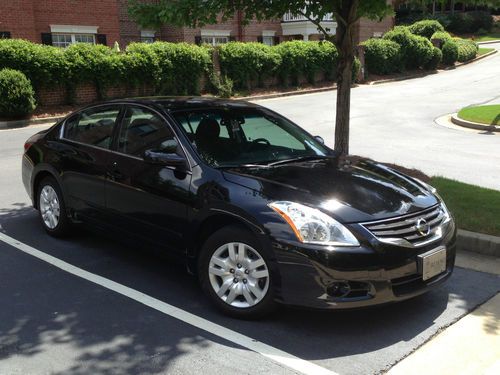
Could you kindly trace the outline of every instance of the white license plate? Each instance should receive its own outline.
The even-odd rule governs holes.
[[[446,270],[446,247],[440,247],[425,253],[418,256],[421,263],[422,276],[424,281],[429,279],[435,276],[440,274]]]

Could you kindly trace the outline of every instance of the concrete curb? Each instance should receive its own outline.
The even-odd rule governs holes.
[[[476,42],[476,44],[480,45],[487,44],[491,44],[500,43],[500,40],[494,40],[490,41],[486,41],[480,42]]]
[[[30,119],[11,121],[0,121],[0,129],[5,129],[20,128],[38,124],[45,124],[54,123],[66,117],[66,115],[62,116],[59,116],[42,118]]]
[[[447,67],[443,69],[409,75],[393,78],[374,81],[367,84],[370,85],[374,85],[387,83],[401,81],[409,79],[420,78],[430,75],[435,74],[439,74],[440,70],[445,71],[452,70],[458,67],[472,63],[494,54],[499,51],[495,50],[482,55],[477,57],[469,61],[465,62],[457,63],[453,66]]]
[[[450,117],[451,122],[457,125],[468,128],[472,129],[481,130],[489,132],[500,132],[500,126],[492,125],[488,125],[470,121],[462,119],[457,116],[457,113],[453,113],[455,114],[451,114],[451,119]]]
[[[248,96],[244,97],[234,97],[231,99],[240,100],[254,100],[269,99],[283,97],[291,96],[308,94],[317,93],[336,90],[338,88],[335,86],[329,86],[327,87],[318,88],[312,89],[300,90],[269,94]],[[355,87],[358,85],[354,85],[351,87]]]
[[[500,257],[500,237],[463,230],[459,228],[457,235],[457,251],[467,251],[491,256]]]

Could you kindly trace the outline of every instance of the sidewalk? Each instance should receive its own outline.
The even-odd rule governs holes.
[[[491,375],[500,373],[500,292],[487,302],[440,333],[412,354],[394,366],[387,374],[392,375],[405,375],[418,374],[433,375],[482,374]],[[500,259],[488,256],[465,252],[457,253],[457,266],[495,274],[500,276]]]

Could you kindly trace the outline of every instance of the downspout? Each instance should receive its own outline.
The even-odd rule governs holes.
[[[242,42],[243,40],[243,15],[241,10],[238,10],[237,13],[237,37],[238,41]]]

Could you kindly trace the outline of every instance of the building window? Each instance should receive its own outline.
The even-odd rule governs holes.
[[[275,43],[275,31],[269,30],[263,30],[262,33],[262,35],[259,39],[260,42],[269,46],[273,46]]]
[[[65,48],[72,44],[79,43],[86,43],[95,44],[95,35],[91,34],[52,34],[52,45],[58,47]]]
[[[0,39],[10,39],[11,37],[11,33],[8,31],[0,31]]]
[[[141,30],[141,42],[146,43],[151,43],[155,42],[155,31],[149,30]]]
[[[263,36],[262,39],[262,43],[267,45],[269,46],[273,46],[274,44],[274,37],[272,36]]]
[[[229,38],[226,36],[202,36],[201,41],[204,44],[209,44],[214,46],[227,43],[229,42]]]

